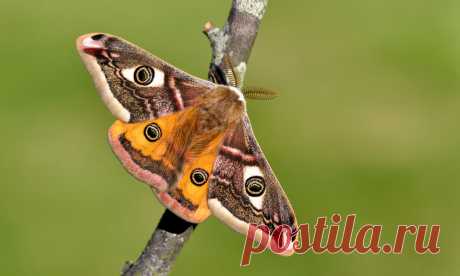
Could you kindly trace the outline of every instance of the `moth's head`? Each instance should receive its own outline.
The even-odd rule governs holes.
[[[221,85],[217,85],[214,89],[210,90],[201,97],[198,101],[201,102],[197,105],[202,108],[201,109],[215,117],[223,119],[228,124],[232,124],[240,120],[242,115],[246,110],[246,103],[243,95],[239,89],[235,87]]]

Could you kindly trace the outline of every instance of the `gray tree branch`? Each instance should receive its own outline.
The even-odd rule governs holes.
[[[169,272],[177,256],[185,243],[189,238],[195,229],[196,225],[182,219],[166,209],[151,237],[140,256],[138,258],[135,263],[129,262],[126,263],[122,271],[121,275],[126,276],[140,275],[144,276],[157,275],[167,275]]]
[[[222,66],[224,54],[228,55],[233,66],[240,79],[241,85],[243,82],[249,57],[259,28],[260,22],[265,13],[268,2],[268,0],[233,0],[229,16],[226,23],[222,29],[213,26],[211,22],[206,23],[203,31],[210,41],[212,50],[212,58],[211,63],[217,66]]]
[[[223,62],[223,58],[225,54],[229,57],[231,62],[235,67],[234,69],[238,75],[242,84],[247,67],[246,65],[250,55],[252,47],[256,38],[260,23],[267,6],[268,0],[233,0],[230,12],[227,21],[222,29],[215,27],[211,22],[207,22],[204,27],[203,31],[208,38],[210,42],[212,50],[212,58],[211,63],[215,66],[221,67]],[[143,251],[135,262],[127,262],[122,271],[121,275],[125,276],[140,275],[144,276],[157,275],[168,275],[175,260],[185,243],[190,237],[196,225],[188,222],[178,217],[168,210],[166,210]]]

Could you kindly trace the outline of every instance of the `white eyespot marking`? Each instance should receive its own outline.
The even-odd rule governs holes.
[[[265,191],[262,195],[258,196],[251,196],[246,190],[246,183],[249,178],[254,177],[259,177],[264,178],[264,176],[262,172],[259,167],[255,166],[245,166],[244,169],[243,177],[244,179],[245,185],[243,185],[244,192],[248,197],[252,205],[259,210],[261,210],[263,206],[263,202],[265,194]]]
[[[96,60],[96,58],[90,55],[83,52],[84,51],[78,51],[86,67],[93,79],[96,88],[104,103],[113,115],[119,119],[124,122],[129,122],[130,118],[130,113],[114,96],[110,89],[109,85],[105,76]]]
[[[262,172],[258,166],[245,166],[244,169],[244,181],[245,181],[251,177],[255,176],[264,177],[264,176]]]
[[[143,87],[162,87],[164,84],[165,75],[164,72],[156,68],[152,67],[154,74],[152,82],[147,85],[143,85]],[[129,68],[123,69],[121,71],[121,75],[122,73],[123,77],[135,84],[138,85],[134,78],[135,78],[135,72],[138,67],[131,67],[133,68]]]

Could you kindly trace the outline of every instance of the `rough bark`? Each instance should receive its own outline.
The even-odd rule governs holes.
[[[268,0],[233,0],[229,16],[226,23],[222,29],[214,27],[210,21],[206,23],[203,31],[210,41],[212,50],[212,58],[211,63],[217,66],[222,65],[224,54],[228,55],[233,66],[240,79],[240,86],[242,85],[247,66],[246,65],[250,55],[252,47],[256,38],[261,20],[265,13],[268,2]]]
[[[167,275],[171,269],[174,262],[181,249],[192,233],[196,226],[197,225],[188,222],[178,217],[168,210],[166,209],[150,239],[144,249],[142,253],[138,258],[135,263],[127,262],[124,267],[122,273],[123,276],[140,275],[144,276],[157,275]]]

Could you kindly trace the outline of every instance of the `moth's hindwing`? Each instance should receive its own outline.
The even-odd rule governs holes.
[[[186,134],[193,130],[189,128],[193,110],[186,110],[181,112],[168,115],[158,119],[137,123],[125,123],[117,120],[109,130],[109,140],[114,152],[127,170],[138,179],[150,185],[161,202],[177,215],[191,222],[198,223],[206,219],[210,213],[207,202],[209,180],[219,147],[222,142],[224,133],[211,137],[205,147],[196,152],[191,152],[190,146],[194,141],[187,140],[195,137]]]
[[[177,178],[175,165],[172,160],[167,160],[165,154],[168,147],[167,141],[164,137],[170,136],[173,128],[177,119],[177,113],[154,120],[130,124],[117,120],[109,130],[109,141],[115,154],[130,173],[138,179],[148,184],[159,191],[165,191],[170,187],[168,183],[175,182]],[[150,125],[154,126],[155,124],[159,127],[161,132],[160,137],[157,141],[151,142],[146,138],[145,133],[146,128]]]

